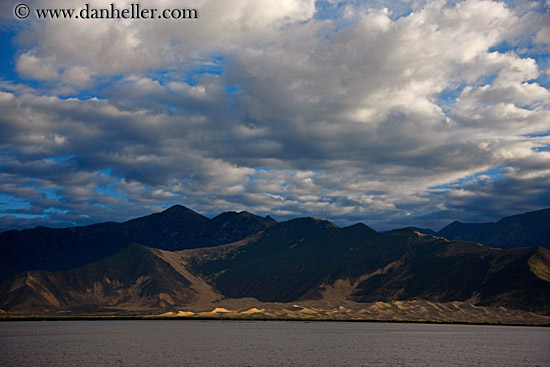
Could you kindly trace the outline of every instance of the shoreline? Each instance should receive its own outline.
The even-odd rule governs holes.
[[[225,317],[185,316],[166,316],[144,315],[84,315],[80,316],[74,315],[69,316],[39,315],[15,315],[7,316],[0,316],[0,322],[35,321],[101,321],[148,320],[172,320],[176,321],[189,320],[212,321],[285,321],[308,322],[353,322],[376,323],[403,323],[426,324],[459,325],[480,325],[503,326],[519,326],[542,327],[550,327],[550,323],[521,323],[499,322],[467,321],[416,320],[397,319],[352,319],[330,318],[280,318],[258,317]]]

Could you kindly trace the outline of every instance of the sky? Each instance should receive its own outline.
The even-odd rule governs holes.
[[[0,10],[0,231],[39,226],[62,227],[108,221],[122,221],[180,204],[211,217],[225,211],[246,211],[280,220],[309,216],[325,218],[343,226],[362,222],[379,231],[413,225],[438,230],[455,219],[464,222],[489,222],[510,215],[550,207],[550,1],[430,0],[200,0],[124,1],[2,0]],[[138,2],[143,8],[197,8],[198,19],[37,19],[35,8],[82,8],[87,4],[98,9],[114,3],[120,10]],[[13,9],[24,1],[32,11],[27,19],[16,19]]]

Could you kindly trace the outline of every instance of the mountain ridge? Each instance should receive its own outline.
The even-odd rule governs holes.
[[[332,241],[345,232],[357,230],[351,227],[329,228],[326,242],[312,245],[307,239],[295,247],[286,246],[304,233],[289,236],[274,227],[236,243],[215,247],[172,252],[133,244],[107,258],[80,268],[60,272],[30,271],[14,276],[0,285],[0,308],[9,314],[20,313],[56,314],[69,312],[73,314],[132,313],[166,313],[184,309],[193,310],[192,314],[217,309],[224,305],[252,305],[272,308],[279,304],[305,304],[316,305],[313,310],[351,308],[356,310],[343,313],[356,317],[365,309],[377,308],[377,304],[398,305],[396,313],[403,309],[399,304],[425,305],[421,308],[463,308],[473,315],[483,308],[484,313],[515,313],[525,318],[547,315],[550,324],[550,251],[541,247],[501,250],[466,242],[454,242],[408,230],[400,230],[374,235],[356,243],[360,251],[352,247],[343,259],[331,258]],[[284,269],[295,270],[287,274],[280,271],[281,263],[265,269],[265,262],[253,256],[247,258],[246,253],[264,249],[260,240],[274,236],[287,239],[263,258],[277,264],[277,253],[287,252],[289,264],[281,264]],[[323,251],[320,262],[311,263],[305,255]],[[439,267],[427,266],[431,257],[440,258]],[[441,277],[440,268],[452,268]],[[369,253],[370,260],[360,255],[362,250]],[[229,272],[231,282],[222,279]],[[324,265],[321,272],[317,272],[319,264]],[[309,250],[300,252],[299,245]],[[295,284],[305,284],[302,289]]]
[[[77,227],[63,230],[63,246],[53,246],[52,257],[68,246],[97,243],[108,233],[115,252],[89,263],[64,270],[28,269],[13,275],[0,284],[0,309],[8,313],[86,314],[111,313],[176,313],[183,309],[192,314],[211,315],[233,309],[260,315],[332,315],[336,317],[373,317],[391,309],[392,318],[403,313],[419,319],[425,311],[438,318],[458,320],[450,310],[468,313],[466,319],[491,315],[489,319],[530,320],[547,317],[550,324],[550,251],[542,247],[521,247],[505,250],[463,240],[451,240],[409,228],[378,232],[362,223],[342,228],[329,221],[314,217],[298,218],[278,223],[268,217],[262,218],[247,212],[226,212],[209,219],[184,207],[174,207],[167,211],[131,220],[126,228],[134,237],[124,237],[125,233],[116,229],[128,222],[91,225],[83,232]],[[171,247],[185,233],[184,241],[193,241],[194,246],[173,251]],[[119,242],[138,237],[161,244],[154,246]],[[529,214],[531,222],[539,226],[545,224],[544,214],[539,221],[536,213]],[[503,221],[504,225],[525,222],[521,216]],[[27,233],[39,236],[50,229],[40,228]],[[50,249],[46,240],[43,247],[34,256]],[[182,222],[193,228],[179,228]],[[84,250],[93,252],[93,247],[83,246]],[[413,309],[404,311],[404,303]]]
[[[7,231],[0,233],[0,252],[4,255],[0,260],[0,282],[19,272],[29,270],[45,270],[58,271],[71,269],[91,263],[113,254],[127,245],[135,242],[147,246],[169,250],[214,246],[239,240],[277,222],[271,218],[264,218],[244,212],[219,218],[210,219],[192,210],[180,205],[175,205],[164,211],[133,219],[120,223],[110,222],[100,223],[84,226],[57,229],[57,228],[38,227],[33,229]],[[239,230],[223,230],[233,226]]]
[[[480,223],[463,223],[456,221],[453,222],[439,231],[437,235],[453,240],[462,240],[482,243],[488,246],[506,249],[517,247],[522,247],[541,246],[546,248],[550,248],[550,208],[505,217],[496,222]]]

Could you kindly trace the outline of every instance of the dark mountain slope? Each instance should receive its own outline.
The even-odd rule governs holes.
[[[129,243],[137,242],[146,246],[170,250],[175,250],[195,247],[192,242],[196,240],[199,229],[210,221],[208,218],[192,210],[180,205],[176,205],[162,212],[134,219],[121,223],[120,230],[125,241]]]
[[[98,249],[122,251],[91,264],[64,272],[27,271],[13,277],[0,285],[0,308],[10,312],[37,310],[62,310],[96,312],[101,309],[163,309],[204,301],[210,306],[224,298],[255,298],[266,302],[325,301],[337,306],[350,300],[361,303],[406,301],[439,302],[459,301],[480,306],[500,306],[550,315],[550,251],[541,247],[530,247],[502,250],[464,241],[453,241],[407,229],[378,233],[364,224],[341,228],[330,222],[315,218],[302,218],[275,224],[271,218],[261,218],[245,212],[228,212],[210,220],[183,207],[174,207],[167,211],[120,224],[110,223],[59,230],[40,228],[29,231],[11,231],[0,235],[23,235],[33,246],[10,248],[23,260],[27,257],[38,266],[65,266],[97,256]],[[546,220],[543,212],[529,216],[521,215],[476,228],[484,230],[499,225],[544,233]],[[212,246],[175,252],[156,250],[135,245],[126,248],[125,241],[138,237],[161,244],[164,248],[175,246]],[[239,241],[217,247],[213,246],[233,239]],[[3,263],[19,265],[9,259]]]
[[[211,277],[218,290],[229,297],[255,297],[262,301],[290,301],[305,297],[316,297],[318,288],[323,284],[328,284],[342,278],[355,278],[376,270],[402,258],[409,248],[424,237],[409,235],[394,239],[395,234],[399,232],[380,234],[363,224],[340,228],[329,222],[311,218],[303,218],[281,223],[271,227],[243,244],[239,244],[221,251],[217,249],[204,249],[201,256],[191,260],[190,264],[194,270]],[[446,242],[445,240],[430,236],[431,241]],[[410,234],[415,233],[406,229],[404,233]]]
[[[541,248],[524,248],[505,251],[467,242],[450,242],[445,239],[405,229],[380,234],[363,225],[339,228],[328,222],[307,218],[278,224],[241,243],[209,249],[188,252],[188,260],[193,270],[199,272],[209,279],[222,294],[231,297],[253,297],[263,301],[289,302],[301,299],[317,299],[323,296],[324,289],[338,280],[347,281],[353,291],[348,295],[350,299],[360,302],[392,301],[421,299],[434,302],[469,301],[479,305],[502,306],[538,312],[550,313],[550,256],[548,250]]]
[[[189,302],[195,297],[195,293],[190,287],[191,283],[166,262],[153,254],[149,248],[134,244],[113,255],[98,262],[79,268],[63,272],[29,271],[18,275],[0,285],[0,309],[6,309],[12,312],[24,312],[28,310],[40,310],[44,312],[51,310],[99,310],[103,308],[117,308],[121,307],[140,308],[156,308]]]
[[[543,248],[518,248],[504,251],[466,242],[438,242],[426,242],[420,247],[411,247],[398,262],[399,266],[394,267],[389,271],[374,275],[359,284],[353,296],[354,301],[366,302],[421,299],[437,302],[460,301],[470,301],[481,306],[503,306],[508,308],[539,312],[550,313],[550,282],[548,277],[540,276],[550,269],[549,251]],[[540,271],[535,271],[532,263],[536,263]]]
[[[10,313],[23,312],[69,310],[73,312],[98,312],[105,309],[140,310],[174,309],[201,300],[219,300],[223,298],[256,298],[261,301],[288,302],[311,300],[324,301],[329,288],[333,290],[330,301],[340,304],[350,301],[361,302],[426,301],[431,302],[464,301],[481,306],[501,306],[550,315],[550,251],[540,247],[500,250],[469,242],[453,241],[404,229],[379,234],[363,224],[340,228],[330,222],[313,218],[303,218],[277,224],[235,243],[221,246],[172,252],[156,250],[133,245],[110,257],[77,269],[61,272],[32,271],[19,274],[0,285],[0,308]],[[205,307],[218,307],[212,302]]]
[[[120,223],[109,222],[86,226],[57,229],[41,227],[19,231],[11,231],[0,233],[0,251],[2,255],[0,262],[0,282],[17,273],[28,270],[44,270],[55,271],[72,269],[99,260],[116,252],[128,245],[135,242],[151,247],[174,251],[185,249],[220,245],[224,243],[237,241],[271,225],[276,221],[270,218],[262,218],[246,212],[223,214],[211,220],[181,205],[176,205],[162,212]]]
[[[263,301],[289,301],[299,298],[326,279],[336,277],[333,273],[345,260],[342,255],[362,244],[369,238],[379,234],[362,223],[346,228],[340,228],[330,222],[314,218],[301,218],[278,224],[267,229],[257,236],[247,239],[244,245],[240,244],[227,246],[223,249],[206,249],[201,251],[202,256],[189,260],[192,269],[210,277],[219,291],[229,297],[253,297]],[[351,269],[352,265],[346,264],[344,268]]]
[[[505,249],[517,247],[527,247],[538,246],[550,248],[550,209],[544,209],[542,210],[506,217],[495,223],[481,223],[483,224],[454,222],[439,231],[437,235],[453,240],[460,240],[471,241],[481,243],[491,247],[496,247]]]
[[[458,221],[454,221],[435,234],[448,239],[455,240],[462,240],[462,237],[468,237],[475,238],[477,233],[481,232],[486,228],[492,227],[495,223],[492,222],[488,223],[463,223]]]
[[[270,217],[262,218],[245,211],[241,212],[233,212],[225,212],[215,217],[208,222],[201,228],[196,237],[196,243],[201,244],[199,247],[208,247],[235,242],[255,233],[263,230],[272,225],[278,223]]]

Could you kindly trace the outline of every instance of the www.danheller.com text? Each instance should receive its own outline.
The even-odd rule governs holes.
[[[144,7],[138,3],[133,3],[124,8],[118,8],[115,4],[111,3],[108,7],[100,8],[93,7],[86,3],[81,9],[69,8],[35,8],[36,17],[40,19],[198,19],[198,13],[197,9],[177,8],[172,9],[170,8],[161,9]],[[20,4],[15,10],[15,14],[18,18],[23,19],[27,17],[31,12],[30,8],[25,4]]]

